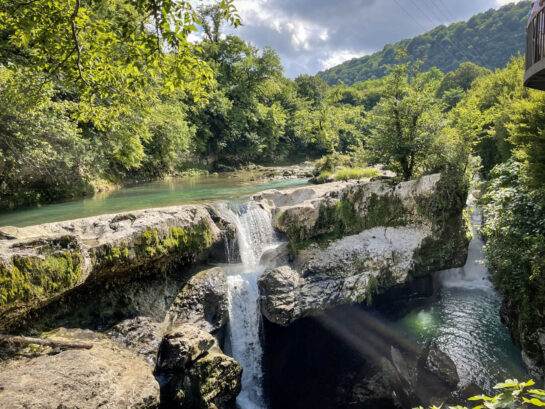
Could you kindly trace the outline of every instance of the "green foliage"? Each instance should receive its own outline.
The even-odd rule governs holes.
[[[480,157],[485,173],[489,172],[496,164],[503,162],[510,158],[512,151],[512,146],[509,133],[509,124],[514,120],[513,111],[518,101],[527,99],[533,92],[523,87],[521,79],[524,72],[524,60],[520,56],[511,60],[507,67],[501,70],[496,70],[492,75],[478,77],[473,84],[467,95],[456,107],[452,112],[452,123],[466,144],[473,147],[474,153]]]
[[[422,35],[392,44],[387,44],[380,52],[347,61],[339,65],[318,74],[322,78],[330,85],[334,85],[341,81],[348,85],[363,81],[381,78],[388,73],[388,66],[396,62],[396,56],[399,50],[406,48],[410,62],[424,60],[423,70],[428,70],[433,66],[446,73],[453,71],[462,63],[468,61],[489,69],[501,68],[510,60],[511,56],[524,53],[525,37],[525,30],[528,11],[532,3],[528,1],[522,1],[516,4],[509,4],[497,10],[491,9],[487,12],[476,15],[466,22],[455,23],[448,26],[441,25]]]
[[[180,88],[199,95],[212,76],[210,70],[195,52],[198,48],[188,40],[188,35],[197,30],[198,18],[189,1],[162,0],[157,2],[138,1],[40,0],[22,3],[14,0],[5,0],[0,7],[0,31],[8,32],[6,48],[8,58],[20,52],[24,53],[29,76],[45,77],[41,81],[59,78],[72,84],[78,89],[79,98],[86,103],[79,105],[80,114],[97,123],[97,114],[114,115],[122,110],[125,102],[137,102],[145,98],[147,86],[153,82],[160,82],[162,91],[169,92]],[[234,26],[241,24],[231,0],[223,0],[219,6]]]
[[[473,409],[516,409],[524,407],[541,407],[545,406],[545,391],[540,389],[527,389],[535,385],[534,381],[530,380],[526,382],[520,382],[515,379],[509,379],[504,382],[498,384],[493,388],[502,392],[492,397],[482,395],[469,398],[469,401],[476,402],[481,402],[477,406],[473,406]],[[467,409],[466,407],[458,406],[449,406],[448,409]],[[439,409],[442,407],[430,406],[430,409]],[[421,406],[415,409],[423,409]]]
[[[437,90],[436,96],[441,99],[442,99],[449,109],[456,106],[458,102],[462,100],[466,92],[470,89],[473,82],[478,78],[490,74],[489,70],[470,62],[465,62],[460,64],[458,68],[455,71],[447,73],[442,80]]]
[[[345,181],[355,179],[365,179],[375,177],[380,175],[380,173],[377,169],[371,168],[362,168],[356,167],[354,168],[348,168],[342,169],[336,172],[335,177],[335,181]]]
[[[342,168],[338,169],[334,172],[324,171],[319,174],[313,181],[318,184],[325,183],[332,181],[343,181],[365,179],[369,179],[375,177],[380,176],[380,172],[374,168],[369,168],[352,167],[348,168]]]
[[[366,141],[366,147],[370,163],[380,163],[388,165],[407,181],[420,171],[424,163],[430,159],[430,154],[434,145],[434,140],[446,125],[442,112],[441,105],[435,98],[435,85],[423,74],[418,71],[418,66],[412,67],[409,62],[391,67],[391,73],[385,80],[384,93],[380,101],[369,114],[367,118],[370,130],[370,134]]]
[[[512,328],[515,334],[531,331],[541,324],[540,312],[545,305],[545,234],[545,192],[543,188],[535,189],[525,184],[524,167],[518,162],[507,162],[496,167],[490,174],[491,179],[486,194],[482,199],[486,223],[483,227],[483,232],[487,238],[485,249],[487,263],[495,284],[506,300],[510,313],[516,326]],[[534,359],[544,364],[544,357],[532,349]]]

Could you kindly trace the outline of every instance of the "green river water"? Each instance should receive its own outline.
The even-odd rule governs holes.
[[[39,224],[133,210],[196,203],[208,202],[238,198],[264,190],[273,188],[277,189],[301,186],[308,183],[308,179],[288,179],[261,181],[252,180],[252,175],[241,174],[236,177],[232,175],[213,175],[178,178],[135,185],[104,193],[100,193],[88,198],[53,204],[24,208],[0,213],[0,226],[14,226],[21,227]]]

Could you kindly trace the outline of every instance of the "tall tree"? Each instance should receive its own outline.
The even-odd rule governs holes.
[[[367,148],[370,153],[370,157],[373,162],[389,164],[407,180],[413,176],[417,168],[425,160],[433,145],[434,138],[444,125],[444,121],[439,104],[434,96],[435,88],[424,81],[426,77],[419,73],[418,66],[413,66],[409,63],[392,66],[390,75],[385,79],[384,94],[381,100],[370,113],[368,119],[371,133],[367,141]],[[409,81],[409,71],[411,71],[411,77]]]

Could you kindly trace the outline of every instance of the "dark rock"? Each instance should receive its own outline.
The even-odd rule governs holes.
[[[474,383],[470,383],[465,385],[460,388],[457,394],[461,400],[465,402],[470,398],[476,396],[483,395],[484,391],[479,386]]]
[[[452,359],[447,354],[440,350],[435,342],[430,342],[425,349],[419,361],[419,365],[442,381],[448,386],[455,389],[460,381],[456,366]]]
[[[228,294],[227,277],[221,268],[217,267],[211,269],[205,270],[198,273],[191,278],[182,289],[172,304],[168,314],[168,320],[171,325],[176,325],[180,323],[190,323],[203,330],[209,332],[215,332],[221,329],[228,321]]]
[[[161,399],[166,407],[181,407],[191,409],[221,409],[234,407],[235,400],[241,388],[242,367],[233,359],[223,354],[211,335],[188,324],[184,324],[167,334],[161,344],[156,370],[156,374],[162,381]]]
[[[125,320],[111,328],[107,333],[111,337],[116,341],[121,343],[146,359],[150,363],[155,365],[160,342],[163,337],[163,324],[155,322],[150,317],[138,317]]]

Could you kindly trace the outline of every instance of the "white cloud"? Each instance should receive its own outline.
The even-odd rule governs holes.
[[[303,73],[315,74],[317,71],[329,68],[347,60],[380,50],[386,44],[415,36],[442,24],[465,20],[477,13],[512,2],[513,0],[433,0],[235,0],[235,4],[242,19],[243,26],[236,30],[226,28],[227,32],[235,34],[261,48],[269,45],[278,52],[286,69],[286,74],[292,78]]]
[[[333,67],[345,61],[365,55],[366,53],[362,51],[358,52],[354,52],[353,50],[337,50],[330,52],[326,58],[320,58],[319,61],[323,70]]]

